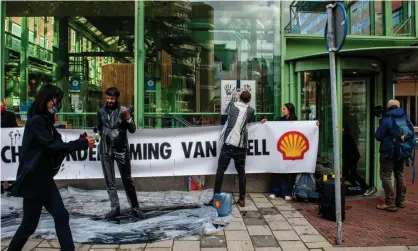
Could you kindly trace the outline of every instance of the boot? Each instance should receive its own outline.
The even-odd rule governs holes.
[[[116,209],[116,210],[113,209],[105,215],[105,219],[110,219],[120,216],[120,209]]]
[[[145,219],[146,217],[144,213],[138,208],[140,207],[135,207],[137,208],[133,208],[131,209],[132,211],[133,216],[138,217],[140,219]]]

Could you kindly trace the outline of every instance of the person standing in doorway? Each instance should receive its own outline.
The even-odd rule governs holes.
[[[101,157],[101,161],[107,190],[111,204],[111,210],[105,216],[107,219],[116,217],[120,215],[120,205],[116,187],[114,162],[116,161],[121,177],[124,188],[134,216],[141,217],[143,216],[139,209],[139,204],[137,198],[134,182],[131,176],[131,170],[130,153],[127,132],[135,133],[136,129],[131,110],[128,108],[119,104],[120,91],[116,87],[112,87],[105,90],[106,100],[104,107],[100,108],[97,114],[98,120],[98,131],[101,138],[99,146],[99,153]]]
[[[400,208],[404,208],[406,204],[404,204],[406,193],[406,184],[404,176],[404,165],[405,161],[400,160],[400,155],[401,153],[399,144],[400,140],[404,142],[408,142],[406,138],[401,138],[407,135],[411,137],[415,140],[414,133],[415,135],[414,128],[407,116],[401,108],[398,100],[392,99],[387,102],[387,111],[380,121],[379,126],[375,134],[376,140],[380,141],[380,156],[379,160],[380,164],[380,176],[385,194],[385,202],[377,205],[377,209],[393,212]],[[392,183],[392,173],[394,173],[396,185],[396,195]],[[403,135],[398,135],[401,131]]]
[[[247,91],[243,91],[239,96],[239,101],[235,102],[236,98],[234,98],[228,105],[226,109],[227,116],[227,120],[222,130],[220,139],[223,143],[223,144],[218,162],[218,166],[215,183],[214,194],[219,194],[221,191],[224,174],[230,163],[231,159],[233,159],[235,163],[235,167],[238,173],[239,183],[239,198],[238,203],[240,207],[245,207],[246,181],[245,164],[247,152],[247,145],[248,137],[247,124],[253,121],[255,110],[248,105],[251,99],[251,94]]]
[[[94,138],[83,135],[78,139],[67,143],[63,141],[60,135],[54,126],[55,121],[54,116],[60,109],[60,105],[63,94],[61,90],[55,86],[47,84],[43,86],[37,94],[35,101],[31,106],[28,113],[28,119],[25,126],[23,137],[22,147],[20,151],[19,162],[16,179],[11,188],[11,196],[19,197],[23,197],[23,219],[10,244],[8,250],[11,251],[21,251],[29,238],[36,230],[41,215],[42,207],[45,207],[54,219],[56,232],[61,249],[65,251],[74,251],[75,249],[69,224],[69,214],[64,205],[58,189],[54,181],[54,177],[58,172],[65,157],[70,153],[80,150],[85,150],[89,147],[91,148],[95,146]]]
[[[292,200],[292,191],[295,178],[295,175],[291,173],[271,173],[271,191],[270,198],[275,198],[278,196],[282,196],[287,201]],[[277,117],[275,121],[296,121],[297,119],[295,107],[292,103],[286,103],[282,108],[282,116]],[[262,119],[261,123],[267,122],[267,119]]]
[[[1,109],[1,128],[14,128],[18,127],[17,121],[16,120],[16,116],[13,112],[7,111],[6,102],[3,100],[0,101]],[[3,183],[2,181],[1,188],[1,192],[3,195],[4,191]],[[12,183],[10,180],[8,183],[10,187]]]

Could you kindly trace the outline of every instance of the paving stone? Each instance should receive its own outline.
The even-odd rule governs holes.
[[[96,244],[92,246],[91,249],[115,249],[119,247],[119,245],[115,244]]]
[[[227,245],[228,251],[254,251],[254,249],[253,245],[251,241],[227,241]]]
[[[259,247],[255,248],[255,251],[281,251],[283,250],[279,247]]]
[[[88,251],[115,251],[118,249],[114,248],[106,248],[96,249],[98,248],[94,249],[96,248],[92,248]]]
[[[239,210],[242,211],[258,211],[258,208],[254,205],[256,204],[251,203],[253,204],[248,204],[246,203],[245,207],[239,207]]]
[[[327,241],[325,242],[309,242],[304,244],[310,249],[317,248],[322,248],[320,249],[324,248],[331,247],[333,246],[328,242]]]
[[[274,221],[277,222],[287,222],[287,220],[280,214],[276,214],[278,215],[263,215],[263,218],[268,222]]]
[[[160,241],[152,243],[147,244],[146,248],[167,248],[167,247],[171,248],[173,245],[173,240],[163,240],[165,241]]]
[[[274,206],[273,204],[269,202],[267,203],[259,203],[257,202],[255,203],[258,208],[269,208]]]
[[[45,240],[41,242],[37,247],[40,248],[60,248],[60,245],[58,241],[56,240]]]
[[[198,235],[194,235],[192,236],[188,236],[176,239],[176,240],[183,241],[198,241],[200,240],[200,236]]]
[[[272,207],[267,207],[269,208],[259,208],[259,210],[258,210],[261,215],[275,215],[279,214],[278,210],[276,208]]]
[[[259,235],[257,236],[251,236],[252,244],[253,242],[254,247],[279,247],[279,245],[274,236],[270,235]]]
[[[286,205],[290,204],[288,202],[281,198],[277,198],[275,199],[270,199],[270,201],[272,204],[276,206]]]
[[[408,246],[408,249],[411,251],[418,251],[418,246]]]
[[[33,249],[33,251],[58,251],[61,249],[59,248],[37,248]]]
[[[279,241],[279,244],[283,251],[308,251],[308,249],[304,244],[302,241]]]
[[[310,223],[304,218],[291,218],[287,219],[287,220],[292,227],[306,226],[310,226],[312,227]]]
[[[243,218],[262,218],[262,215],[257,211],[242,211],[241,214]]]
[[[232,222],[224,229],[229,231],[234,230],[246,230],[246,226],[245,226],[244,222]]]
[[[272,215],[274,216],[269,215],[265,215],[264,217],[271,230],[275,231],[276,230],[291,230],[292,228],[292,226],[286,221],[282,215]]]
[[[201,251],[227,251],[227,248],[201,248]]]
[[[273,234],[270,229],[267,225],[263,225],[265,226],[247,226],[248,231],[250,235],[273,235]]]
[[[195,251],[200,249],[200,241],[174,241],[173,251]]]
[[[11,240],[12,239],[9,239],[5,240],[1,240],[1,249],[4,249],[5,248],[10,244]]]
[[[294,208],[293,208],[291,204],[284,204],[282,205],[276,205],[276,208],[280,211],[293,211],[296,209]]]
[[[200,246],[203,248],[226,248],[226,240],[225,236],[203,236],[201,239]]]
[[[172,251],[172,248],[148,248],[148,247],[144,250],[147,251]]]
[[[286,230],[282,231],[273,231],[274,236],[275,236],[278,241],[293,241],[300,240],[299,236],[297,234],[294,230]]]
[[[124,244],[119,246],[118,250],[125,251],[141,251],[145,249],[146,245],[147,244]]]
[[[244,221],[245,225],[249,226],[258,225],[267,225],[266,221],[262,218],[244,218]]]
[[[299,236],[300,235],[319,235],[319,233],[314,227],[308,226],[300,226],[298,227],[293,227],[293,228]]]
[[[217,232],[205,235],[206,236],[224,236],[225,235],[223,230],[219,231],[217,231]]]
[[[282,211],[281,214],[286,218],[304,218],[304,216],[297,211]]]
[[[270,203],[270,201],[265,197],[259,198],[255,197],[257,198],[252,198],[252,199],[255,203],[259,202],[257,203]]]
[[[78,251],[86,251],[91,250],[89,249],[93,246],[88,244],[83,244],[75,243],[75,250]]]
[[[229,241],[247,241],[251,240],[249,235],[247,231],[227,231],[225,232],[226,240]]]
[[[309,251],[323,251],[322,247],[321,249],[315,249],[317,248],[313,249],[309,249]]]
[[[383,246],[379,247],[356,247],[358,248],[350,247],[338,247],[324,248],[325,251],[408,251],[408,248],[405,246]]]
[[[244,222],[242,217],[233,217],[232,220],[232,222]]]
[[[327,242],[327,240],[321,235],[301,235],[300,238],[301,238],[303,242],[307,243],[308,242]]]
[[[255,198],[266,198],[265,194],[263,193],[250,193],[250,197]]]
[[[28,251],[32,250],[38,246],[43,240],[32,239],[28,241],[27,242],[23,248],[22,251]]]

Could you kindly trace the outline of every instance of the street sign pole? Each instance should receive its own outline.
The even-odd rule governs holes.
[[[336,212],[337,234],[336,243],[339,244],[342,242],[342,223],[341,200],[341,189],[340,166],[340,149],[339,134],[342,130],[338,124],[338,110],[337,91],[336,68],[336,52],[343,46],[347,31],[347,19],[345,9],[343,5],[339,3],[327,5],[327,15],[328,17],[326,31],[327,48],[329,53],[330,65],[330,74],[332,113],[333,127],[333,142],[334,160],[335,186],[335,204]]]

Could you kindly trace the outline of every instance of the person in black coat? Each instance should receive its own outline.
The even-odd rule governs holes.
[[[15,114],[13,112],[7,111],[7,108],[4,101],[2,100],[0,101],[1,109],[1,128],[13,128],[18,127]],[[3,195],[4,191],[3,183],[2,181],[1,188],[1,192]],[[9,182],[9,187],[12,183],[13,182]]]
[[[75,248],[69,224],[69,214],[64,205],[58,189],[54,181],[54,177],[58,172],[63,160],[69,153],[80,150],[84,150],[95,145],[94,138],[83,135],[78,139],[67,143],[63,141],[60,135],[54,126],[54,114],[60,111],[60,102],[63,96],[62,91],[57,87],[49,84],[43,86],[38,93],[34,102],[30,108],[28,114],[28,119],[25,126],[16,179],[11,188],[11,196],[19,197],[23,197],[23,219],[10,244],[8,250],[11,251],[21,251],[30,236],[35,232],[41,215],[42,207],[45,207],[54,219],[57,237],[62,250],[69,251],[75,250]]]
[[[271,191],[270,198],[276,198],[276,196],[282,196],[288,201],[292,200],[292,192],[295,176],[293,173],[272,173],[271,178]],[[286,103],[282,109],[282,116],[277,117],[275,121],[293,121],[298,120],[295,111],[295,106],[291,103]],[[264,123],[268,120],[264,119],[260,123]]]

